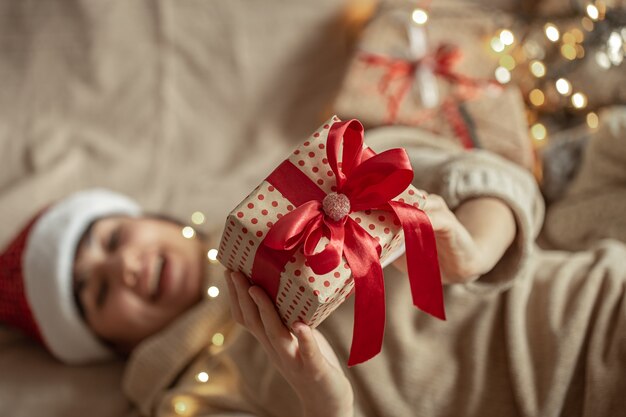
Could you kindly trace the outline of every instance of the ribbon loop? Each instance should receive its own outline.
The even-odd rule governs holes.
[[[350,200],[353,211],[359,211],[381,207],[408,187],[413,179],[413,171],[407,154],[404,149],[391,149],[376,155],[365,161],[354,170],[352,175],[345,184],[344,191]]]
[[[264,240],[264,244],[273,249],[282,250],[290,250],[302,243],[311,232],[315,224],[314,220],[320,217],[320,209],[321,205],[318,201],[312,200],[301,205],[291,212],[284,216],[269,230],[267,235]]]
[[[353,119],[348,121],[334,123],[330,128],[326,145],[329,164],[336,177],[337,192],[341,193],[344,185],[348,178],[351,174],[353,169],[360,165],[362,160],[363,146],[363,126],[358,120]],[[343,143],[342,158],[340,167],[337,158],[342,141]]]

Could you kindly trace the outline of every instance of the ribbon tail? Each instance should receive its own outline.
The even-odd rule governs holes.
[[[426,213],[410,205],[390,200],[389,204],[402,224],[405,236],[407,268],[414,305],[425,312],[440,319],[445,320],[445,313],[443,297],[443,291],[437,253],[434,231]]]
[[[371,359],[381,351],[384,333],[385,319],[384,288],[382,267],[380,266],[377,247],[378,243],[366,232],[351,219],[347,220],[346,227],[350,229],[346,231],[344,246],[344,254],[352,271],[355,288],[355,312],[352,344],[349,357],[348,366],[353,366]]]

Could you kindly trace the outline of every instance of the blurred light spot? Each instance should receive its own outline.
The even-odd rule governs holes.
[[[595,55],[595,60],[598,65],[602,68],[605,69],[609,69],[611,66],[611,62],[606,52],[604,51],[597,51]]]
[[[511,73],[506,68],[502,67],[498,67],[495,71],[495,77],[498,82],[502,84],[504,84],[508,83],[511,79]]]
[[[204,372],[201,372],[196,375],[196,380],[199,382],[205,383],[208,382],[209,378],[209,377],[208,373]]]
[[[502,42],[499,37],[493,37],[491,40],[490,44],[492,49],[496,52],[501,52],[504,50],[505,46]]]
[[[188,226],[187,226],[182,229],[182,234],[185,238],[190,239],[194,237],[195,235],[195,231],[192,227]]]
[[[587,17],[583,17],[581,21],[582,26],[585,30],[589,32],[593,31],[594,28],[594,24],[592,20]]]
[[[217,261],[218,251],[217,249],[210,249],[207,253],[207,257],[211,262],[215,262]]]
[[[426,23],[428,19],[428,15],[425,10],[417,8],[413,11],[412,15],[412,19],[416,24],[421,25],[425,24]]]
[[[545,100],[545,96],[543,92],[539,89],[533,89],[529,94],[529,99],[532,104],[536,106],[540,106],[544,104]]]
[[[208,288],[207,292],[208,296],[214,298],[218,296],[220,292],[218,287],[212,286]]]
[[[555,25],[551,23],[547,23],[544,27],[545,34],[548,39],[552,42],[555,42],[559,40],[560,34],[558,29]]]
[[[572,35],[574,36],[575,42],[580,43],[582,43],[584,40],[584,36],[583,32],[579,29],[577,28],[575,28],[571,30]]]
[[[598,116],[595,112],[591,112],[587,114],[586,119],[587,124],[590,128],[594,129],[598,127],[599,125],[599,120]]]
[[[576,108],[579,109],[586,107],[587,103],[587,98],[585,94],[578,92],[574,94],[573,94],[571,98],[572,105]]]
[[[596,20],[597,20],[599,16],[599,12],[597,7],[595,5],[591,4],[588,4],[586,8],[586,12],[589,17],[590,18],[595,21]]]
[[[215,333],[212,337],[212,344],[216,346],[222,346],[224,342],[225,339],[223,334],[221,333]]]
[[[191,217],[192,222],[197,225],[203,224],[205,221],[205,215],[201,212],[197,211],[193,213]]]
[[[509,30],[505,29],[500,32],[500,36],[499,37],[501,41],[503,44],[508,46],[513,44],[515,39],[514,34]]]
[[[546,68],[544,64],[540,61],[535,60],[530,63],[530,69],[533,75],[538,78],[545,76],[546,72]]]
[[[183,415],[185,414],[188,408],[186,403],[180,400],[179,400],[174,403],[174,412],[175,410],[176,414]]]
[[[547,135],[547,131],[544,125],[540,123],[535,123],[531,128],[531,134],[533,138],[540,141],[545,139]]]
[[[555,85],[558,92],[562,95],[567,95],[571,94],[571,90],[572,88],[571,84],[568,80],[563,78],[559,78],[556,82]]]
[[[572,44],[563,44],[560,49],[563,56],[570,61],[575,59],[577,54],[576,49]]]

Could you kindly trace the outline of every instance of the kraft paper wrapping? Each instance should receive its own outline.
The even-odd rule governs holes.
[[[314,327],[318,325],[351,294],[354,284],[348,264],[344,258],[334,270],[322,275],[315,274],[306,261],[302,248],[299,248],[287,263],[280,276],[279,289],[275,303],[282,319],[289,327],[297,320]],[[296,207],[267,181],[263,182],[228,215],[219,250],[218,258],[221,263],[230,269],[241,272],[250,278],[256,253],[268,231],[278,219]],[[328,164],[325,148],[330,125],[339,119],[335,115],[316,131],[287,158],[327,194],[334,191],[335,177]],[[402,226],[389,211],[366,210],[348,214],[378,241],[382,248],[380,259],[382,265],[389,259],[399,256],[404,244]],[[394,199],[421,207],[425,200],[422,192],[411,186]],[[327,240],[322,239],[316,249],[321,249]]]

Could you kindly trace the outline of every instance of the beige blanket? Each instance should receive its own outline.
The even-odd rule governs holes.
[[[106,186],[135,197],[150,210],[163,211],[186,220],[195,209],[207,214],[206,230],[220,227],[228,211],[324,117],[340,84],[348,54],[350,28],[344,2],[333,0],[262,1],[228,0],[121,0],[109,1],[51,0],[39,2],[0,0],[0,244],[2,248],[40,207],[77,189],[93,186]],[[128,407],[118,388],[121,364],[67,369],[53,362],[40,348],[5,328],[0,326],[0,415],[16,417],[49,416],[114,416],[124,414]]]

